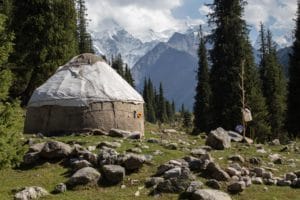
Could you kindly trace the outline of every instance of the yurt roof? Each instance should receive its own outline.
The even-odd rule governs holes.
[[[49,78],[46,82],[35,90],[28,104],[28,107],[39,107],[47,105],[69,106],[76,107],[80,107],[87,106],[91,103],[98,102],[114,102],[116,101],[132,103],[144,103],[142,96],[133,88],[112,68],[101,58],[92,54],[83,54],[75,57],[65,65],[58,68],[54,75]]]

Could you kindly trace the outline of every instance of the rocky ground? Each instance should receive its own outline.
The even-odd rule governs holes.
[[[111,133],[103,133],[96,131],[82,135],[76,135],[48,138],[41,135],[35,136],[26,136],[28,141],[28,149],[21,167],[17,169],[0,171],[0,199],[32,199],[36,198],[47,199],[117,199],[163,199],[228,200],[233,199],[240,200],[253,199],[251,200],[287,199],[300,200],[300,143],[292,142],[281,144],[279,140],[275,140],[268,144],[253,144],[249,138],[246,143],[241,143],[242,138],[234,132],[228,132],[220,128],[212,132],[207,136],[192,136],[171,129],[161,130],[154,126],[148,126],[145,139],[139,140],[136,135],[116,130]]]

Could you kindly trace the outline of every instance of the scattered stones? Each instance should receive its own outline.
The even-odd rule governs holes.
[[[245,161],[245,159],[240,155],[233,155],[228,158],[228,159],[236,162],[244,163]]]
[[[181,175],[181,169],[180,167],[177,167],[173,168],[165,172],[164,173],[164,178],[166,179],[178,177]]]
[[[26,153],[23,157],[23,163],[27,165],[33,165],[37,163],[37,162],[40,158],[39,152],[28,152],[30,153]]]
[[[217,180],[220,181],[228,181],[230,178],[230,176],[215,163],[214,162],[210,162],[207,166],[206,170],[206,174],[212,178]]]
[[[229,184],[227,188],[227,189],[230,193],[235,194],[243,192],[245,190],[246,186],[244,181],[240,181],[238,182],[234,182]]]
[[[118,164],[119,162],[119,155],[117,151],[113,149],[109,148],[106,148],[101,150],[98,156],[98,161],[101,166],[104,165],[114,164]]]
[[[253,171],[256,175],[258,177],[262,177],[265,172],[265,169],[263,168],[259,168],[257,167],[253,169]]]
[[[218,190],[208,189],[201,189],[194,192],[191,197],[191,200],[231,200],[231,197],[226,193]]]
[[[277,184],[277,180],[273,179],[263,179],[264,184],[267,185],[276,185]]]
[[[60,183],[55,186],[54,193],[63,193],[67,191],[67,188],[65,184],[64,183]]]
[[[107,132],[100,129],[94,129],[90,132],[92,132],[92,135],[96,135],[100,136],[101,135],[105,136],[109,134]]]
[[[273,174],[270,172],[265,172],[262,174],[262,178],[265,179],[272,179],[273,178]]]
[[[103,174],[105,179],[111,184],[117,184],[123,180],[125,176],[125,169],[122,167],[118,165],[104,165],[102,168]]]
[[[192,181],[188,187],[185,192],[188,193],[192,194],[194,192],[199,189],[202,189],[203,187],[203,183],[199,181]]]
[[[207,181],[206,184],[207,186],[213,189],[217,189],[217,190],[221,189],[221,185],[218,181],[214,179],[211,179]]]
[[[20,191],[15,194],[14,199],[17,200],[28,200],[37,199],[41,197],[43,197],[49,195],[49,194],[44,188],[35,186],[31,186],[33,187],[26,187],[24,188]]]
[[[218,128],[218,129],[211,131],[206,140],[206,145],[210,146],[214,149],[219,150],[223,150],[227,148],[230,148],[231,146],[230,138],[227,132],[222,128]]]
[[[231,167],[227,167],[225,170],[231,177],[234,176],[241,175],[241,172],[237,170],[236,169]]]
[[[101,175],[100,174],[96,169],[90,167],[86,167],[84,168],[83,168],[74,173],[68,181],[67,184],[72,187],[74,186],[81,185],[96,185]]]

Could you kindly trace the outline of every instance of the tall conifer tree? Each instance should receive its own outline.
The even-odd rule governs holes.
[[[261,25],[261,29],[260,33],[261,37],[261,62],[260,67],[263,90],[263,93],[266,99],[269,113],[269,122],[271,126],[272,134],[272,138],[278,138],[283,131],[285,117],[286,115],[286,81],[284,76],[283,69],[279,62],[277,58],[276,47],[272,39],[272,35],[270,31],[265,32],[263,24]]]
[[[210,116],[211,90],[209,80],[209,70],[207,58],[207,51],[205,45],[205,41],[202,30],[202,27],[200,26],[199,36],[200,40],[198,51],[198,57],[199,61],[198,62],[197,83],[195,100],[194,109],[194,128],[193,132],[194,134],[198,134],[202,132],[207,132],[211,129],[210,125],[211,121]]]
[[[16,79],[14,84],[13,93],[16,96],[22,95],[23,105],[27,103],[34,89],[45,81],[49,76],[53,74],[57,67],[63,64],[77,54],[76,31],[76,15],[75,4],[73,0],[46,0],[42,1],[38,0],[13,0],[13,9],[12,22],[10,27],[15,34],[15,51],[9,60],[17,65],[13,70],[14,74],[16,74]]]
[[[210,22],[215,27],[211,36],[214,46],[211,52],[211,56],[212,66],[210,80],[212,92],[212,101],[213,127],[215,128],[221,126],[227,129],[233,129],[236,125],[241,124],[242,120],[241,111],[242,106],[241,101],[240,78],[242,65],[244,65],[245,75],[246,104],[248,108],[250,108],[253,114],[254,121],[249,124],[251,131],[256,133],[256,135],[261,135],[269,132],[269,127],[265,119],[267,116],[267,111],[264,97],[263,99],[258,73],[255,65],[251,47],[248,37],[248,32],[246,23],[243,18],[244,6],[246,2],[243,0],[215,0],[211,6],[213,12],[210,16]]]
[[[293,134],[293,136],[298,137],[300,137],[300,125],[299,121],[300,117],[300,3],[298,0],[298,5],[297,16],[295,32],[295,40],[293,44],[292,50],[293,50],[292,54],[290,56],[289,79],[288,94],[288,108],[287,125],[289,133]]]

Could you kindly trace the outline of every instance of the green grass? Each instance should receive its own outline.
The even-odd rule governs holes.
[[[138,173],[134,173],[126,177],[123,183],[127,188],[121,189],[120,185],[109,187],[95,187],[82,190],[68,191],[63,194],[51,195],[42,199],[51,200],[57,199],[66,200],[107,200],[120,199],[124,200],[139,199],[155,199],[148,195],[150,191],[145,188],[141,189],[139,198],[134,195],[138,188],[144,186],[145,179],[155,173],[157,167],[161,164],[171,159],[181,158],[189,153],[184,145],[179,145],[179,150],[170,150],[158,144],[152,144],[145,142],[140,143],[135,141],[124,140],[121,147],[116,150],[122,152],[130,148],[145,145],[149,146],[149,149],[142,149],[144,154],[151,154],[156,150],[162,151],[164,155],[154,156],[153,161],[151,165],[144,165],[142,169]],[[68,170],[58,163],[52,164],[46,163],[28,170],[8,169],[0,171],[0,200],[12,199],[14,194],[12,190],[27,186],[41,186],[51,192],[57,183],[65,182],[68,178],[67,174]],[[233,200],[300,200],[300,190],[286,187],[267,186],[269,191],[264,191],[264,185],[260,186],[252,185],[241,194],[232,196]],[[234,154],[239,154],[247,158],[259,155],[264,162],[268,162],[268,154],[264,154],[258,155],[254,146],[246,148],[239,144],[233,144],[233,148],[225,151],[213,151],[212,155],[221,166],[228,166],[227,157]],[[77,141],[82,142],[84,146],[94,146],[98,144],[102,141],[118,141],[118,139],[109,137],[99,136],[67,136],[63,137],[50,138],[50,140],[56,140],[66,142]],[[204,144],[204,140],[198,137],[177,133],[179,134],[166,135],[161,139],[166,139],[171,142],[177,142],[180,140],[186,141],[192,144],[189,148],[196,148]],[[278,176],[291,171],[295,171],[296,169],[284,164],[274,166],[279,170],[274,174]],[[161,138],[160,136],[150,133],[150,131],[158,132],[158,127],[153,125],[147,124],[146,129],[146,138]],[[285,160],[290,158],[297,159],[296,164],[299,170],[300,162],[300,154],[295,152],[289,153],[279,153],[285,157]],[[178,194],[164,194],[159,199],[165,200],[170,199],[178,199]],[[273,153],[278,153],[282,146],[278,147],[274,147],[264,146],[266,150],[271,149]],[[36,139],[36,141],[44,141],[41,139]],[[247,162],[246,167],[251,165]],[[204,181],[200,176],[198,179]],[[48,138],[43,140],[49,140]]]

